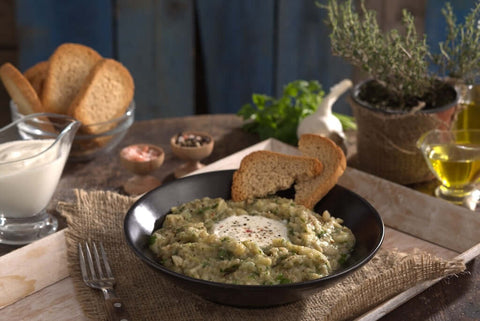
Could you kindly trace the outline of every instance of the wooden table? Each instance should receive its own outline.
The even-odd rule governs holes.
[[[187,130],[202,130],[210,132],[216,141],[214,151],[210,157],[205,159],[205,163],[211,163],[260,141],[255,135],[248,134],[241,130],[241,119],[233,115],[205,115],[180,118],[161,119],[136,122],[120,145],[110,153],[89,162],[81,163],[69,163],[66,167],[54,198],[51,203],[50,210],[54,212],[54,207],[57,201],[73,200],[73,188],[96,189],[105,189],[122,192],[122,184],[132,175],[121,167],[118,157],[118,152],[122,147],[135,143],[149,143],[161,146],[165,151],[165,163],[152,174],[164,182],[173,180],[173,170],[183,162],[171,153],[169,146],[169,138],[180,131]],[[480,320],[480,262],[478,258],[467,264],[467,273],[455,278],[451,278],[441,281],[387,315],[381,320]],[[16,249],[16,247],[0,245],[0,254],[4,254]],[[65,228],[65,222],[60,217],[60,227]],[[2,316],[0,309],[0,321]]]

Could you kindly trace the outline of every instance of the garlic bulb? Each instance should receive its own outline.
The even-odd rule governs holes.
[[[300,136],[307,133],[318,134],[324,136],[329,137],[335,134],[339,135],[342,139],[345,138],[341,122],[332,112],[332,107],[340,95],[341,95],[347,90],[352,87],[352,82],[348,79],[343,80],[331,88],[329,93],[323,100],[314,113],[306,117],[302,120],[300,122],[297,129],[297,137],[300,138]]]

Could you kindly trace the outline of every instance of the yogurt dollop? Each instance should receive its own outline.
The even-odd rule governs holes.
[[[240,241],[250,240],[256,242],[260,247],[264,247],[270,245],[274,239],[283,238],[288,240],[288,232],[286,224],[284,222],[258,215],[239,215],[237,216],[231,216],[224,219],[215,224],[213,228],[213,233],[220,237],[230,237]]]

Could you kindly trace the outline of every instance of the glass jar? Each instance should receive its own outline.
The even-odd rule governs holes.
[[[462,108],[458,115],[456,120],[453,126],[453,128],[458,130],[463,129],[480,129],[480,85],[478,84],[476,85],[458,85],[457,88],[460,94],[460,98],[459,102]]]

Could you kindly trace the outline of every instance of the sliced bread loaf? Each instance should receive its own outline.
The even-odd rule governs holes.
[[[80,44],[66,43],[59,46],[50,57],[47,73],[43,85],[41,100],[44,108],[49,112],[66,114],[70,105],[77,95],[85,80],[88,76],[91,70],[102,58],[96,51],[89,47]]]
[[[78,94],[69,107],[68,114],[80,121],[85,125],[107,122],[124,114],[133,99],[134,91],[134,81],[128,70],[120,63],[112,59],[101,59],[94,67],[86,79]],[[109,129],[116,125],[104,125],[106,126],[83,127],[84,131],[89,134],[97,134]]]
[[[241,201],[250,198],[263,197],[288,188],[292,186],[295,182],[300,182],[320,174],[323,169],[322,163],[313,157],[295,156],[287,155],[269,151],[257,151],[248,155],[242,159],[239,169],[234,173],[231,191],[232,200],[237,201]]]
[[[19,70],[9,63],[5,63],[0,68],[0,77],[8,93],[17,106],[19,112],[24,115],[34,113],[42,112],[43,110],[40,100],[36,92],[33,88],[30,83]]]
[[[42,89],[43,87],[43,83],[46,77],[46,76],[48,69],[48,65],[49,67],[48,61],[41,61],[29,68],[24,72],[24,75],[30,83],[39,96],[40,98],[41,96]]]
[[[325,137],[313,134],[305,134],[300,137],[298,145],[302,155],[316,158],[323,164],[324,168],[323,172],[319,175],[311,179],[298,182],[295,186],[296,193],[295,196],[295,202],[312,210],[316,203],[321,199],[334,187],[338,180],[345,170],[346,166],[346,158],[341,148],[336,145],[333,141]]]

